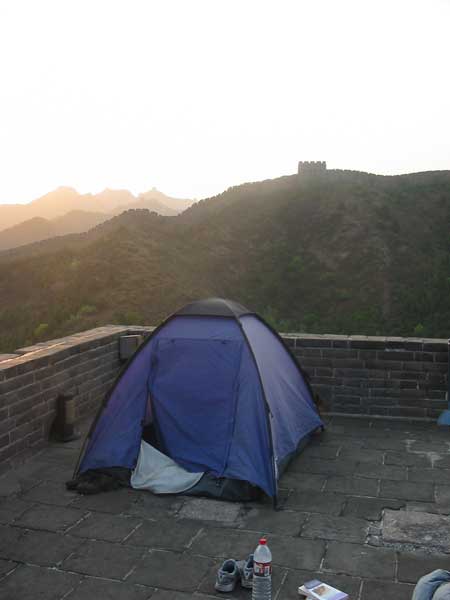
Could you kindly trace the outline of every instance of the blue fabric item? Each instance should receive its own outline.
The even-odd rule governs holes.
[[[238,384],[239,392],[236,410],[234,430],[227,466],[223,476],[227,477],[244,480],[260,487],[268,495],[272,497],[276,495],[276,482],[274,477],[267,411],[259,379],[253,358],[247,344],[244,344],[242,354]]]
[[[150,361],[154,340],[151,340],[134,358],[114,389],[95,427],[79,469],[80,473],[90,469],[118,466],[129,468],[134,468],[138,456],[142,431],[142,423],[146,413],[148,394],[147,382]]]
[[[234,424],[237,393],[237,381],[243,342],[232,340],[220,340],[176,339],[159,339],[153,359],[153,374],[150,383],[155,418],[159,432],[162,451],[190,472],[209,471],[217,477],[223,476],[228,457]]]
[[[297,366],[283,344],[262,321],[253,315],[241,317],[240,321],[254,353],[261,377],[266,398],[270,408],[271,416],[270,420],[276,461],[278,463],[296,450],[299,443],[305,436],[323,424],[317,412],[309,390]]]
[[[449,571],[438,569],[422,577],[418,582],[413,593],[412,600],[450,600],[450,573]]]
[[[176,317],[172,319],[162,328],[158,334],[158,338],[168,338],[213,339],[231,339],[242,340],[242,333],[238,324],[233,318],[209,317],[203,317],[193,316],[191,317]]]
[[[134,468],[137,461],[144,423],[154,420],[163,452],[191,472],[207,471],[219,477],[242,479],[260,487],[270,496],[275,496],[277,491],[276,463],[295,451],[299,443],[310,432],[322,424],[303,378],[285,347],[263,322],[254,316],[241,316],[240,323],[233,318],[186,316],[173,317],[151,337],[130,362],[113,390],[95,426],[79,469],[80,474],[89,469],[116,466]],[[270,409],[269,417],[266,401]]]

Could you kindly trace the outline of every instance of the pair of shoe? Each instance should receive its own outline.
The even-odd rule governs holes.
[[[250,554],[246,560],[237,561],[233,559],[228,559],[224,561],[217,574],[215,586],[215,589],[220,592],[232,592],[234,589],[238,581],[240,580],[241,586],[248,589],[251,589],[253,584],[253,554]]]

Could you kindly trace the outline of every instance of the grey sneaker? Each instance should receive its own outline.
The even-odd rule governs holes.
[[[251,589],[253,586],[253,554],[250,554],[247,559],[238,562],[238,567],[240,575],[241,581],[241,586],[245,588]]]
[[[234,589],[239,578],[239,571],[237,561],[233,559],[229,559],[224,561],[224,562],[218,571],[216,578],[215,589],[220,592],[232,592]]]

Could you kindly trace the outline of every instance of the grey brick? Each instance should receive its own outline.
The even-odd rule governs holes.
[[[410,417],[425,417],[425,408],[411,407],[390,407],[389,410],[389,414],[393,416]]]
[[[373,370],[377,370],[386,372],[391,371],[396,371],[400,372],[402,370],[404,362],[394,360],[395,356],[390,360],[385,359],[383,360],[379,359],[375,360],[369,360],[365,363],[367,368]]]
[[[0,382],[0,397],[5,394],[5,395],[9,392],[15,391],[21,388],[23,388],[32,384],[35,382],[35,375],[33,371],[25,374],[17,377],[13,377]]]
[[[335,374],[337,377],[352,378],[368,378],[368,373],[366,369],[336,368],[335,370]]]
[[[428,352],[447,352],[447,348],[448,346],[447,341],[437,342],[432,342],[424,341],[423,346],[423,351]]]
[[[394,350],[378,351],[377,356],[378,359],[384,361],[410,361],[414,360],[414,352],[410,351]]]
[[[381,349],[385,348],[386,344],[385,338],[381,338],[376,339],[372,338],[368,338],[364,339],[364,336],[358,339],[355,335],[349,338],[349,345],[351,348],[362,349],[371,349],[369,350],[377,349]]]
[[[358,359],[358,350],[352,350],[345,348],[338,349],[333,348],[331,349],[325,349],[322,351],[322,355],[324,358],[343,359]]]
[[[317,347],[324,348],[331,348],[332,344],[331,340],[324,337],[325,338],[316,337],[318,338],[303,338],[299,337],[296,341],[296,348],[304,347],[311,348]]]

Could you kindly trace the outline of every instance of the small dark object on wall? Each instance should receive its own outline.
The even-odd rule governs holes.
[[[56,415],[51,427],[50,433],[50,437],[56,441],[63,442],[68,442],[78,438],[79,436],[75,429],[75,400],[73,396],[68,394],[59,394],[56,400]]]

